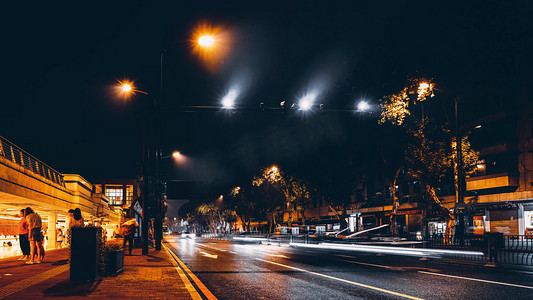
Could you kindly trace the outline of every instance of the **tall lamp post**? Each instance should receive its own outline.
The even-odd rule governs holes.
[[[141,230],[142,240],[142,255],[148,255],[148,221],[150,208],[152,208],[154,220],[155,246],[157,251],[161,249],[162,231],[162,224],[163,220],[162,211],[162,199],[160,165],[162,157],[160,142],[160,135],[159,102],[163,97],[163,68],[164,54],[170,49],[179,48],[180,46],[164,48],[160,53],[160,99],[154,98],[148,111],[144,118],[145,123],[143,133],[143,187],[142,218]],[[194,48],[203,58],[208,58],[207,54],[214,55],[214,50],[217,45],[217,37],[210,33],[195,31],[196,39]],[[146,92],[136,89],[133,83],[128,81],[119,82],[118,87],[123,97],[129,98],[137,93],[148,94]],[[180,154],[173,153],[173,158]]]
[[[143,132],[143,145],[142,190],[142,213],[141,228],[142,250],[142,255],[148,255],[148,203],[150,198],[153,198],[153,190],[151,190],[152,183],[154,178],[151,175],[151,165],[150,161],[151,153],[153,152],[151,139],[154,131],[153,127],[149,129],[152,122],[149,121],[151,113],[156,114],[157,100],[154,99],[144,117]],[[137,89],[132,81],[119,81],[117,87],[122,97],[127,98],[132,98],[135,94],[140,93],[148,95],[148,93]]]
[[[457,201],[454,210],[456,222],[455,234],[459,240],[460,245],[464,245],[465,225],[466,204],[464,203],[463,168],[462,137],[458,119],[458,98],[454,96],[455,118],[455,125],[457,160]]]
[[[154,141],[155,153],[155,178],[154,186],[156,210],[154,220],[155,246],[156,250],[161,250],[161,243],[163,235],[162,227],[163,229],[162,200],[163,196],[161,191],[162,187],[160,169],[161,159],[168,158],[171,156],[165,157],[162,156],[162,151],[160,147],[160,136],[159,138],[161,124],[158,117],[159,109],[159,105],[158,100],[154,100],[154,123],[156,127],[154,133],[155,143]],[[215,36],[209,33],[196,33],[197,37],[195,44],[195,49],[201,54],[206,54],[201,52],[211,52],[216,48],[217,39]],[[161,50],[160,55],[160,100],[162,100],[164,96],[163,71],[165,53],[169,50],[181,47],[182,46],[171,46]],[[175,158],[179,157],[179,152],[175,152],[171,155]]]

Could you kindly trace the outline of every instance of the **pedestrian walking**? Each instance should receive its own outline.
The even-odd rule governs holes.
[[[134,218],[127,220],[121,225],[120,233],[123,237],[124,239],[123,246],[125,250],[126,242],[128,242],[129,255],[131,255],[133,247],[134,236],[136,232],[138,225],[138,224]]]
[[[42,232],[42,220],[40,216],[36,213],[28,206],[25,210],[26,220],[28,224],[29,235],[30,247],[30,258],[25,262],[28,264],[41,263],[44,258],[45,254],[43,243],[44,238]]]
[[[28,237],[29,230],[28,229],[28,224],[25,217],[25,209],[21,209],[20,212],[21,219],[19,222],[19,242],[22,253],[22,256],[18,259],[21,260],[28,260],[30,257],[30,243]]]

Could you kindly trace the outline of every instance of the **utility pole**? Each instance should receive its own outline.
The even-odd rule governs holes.
[[[466,206],[464,202],[463,181],[463,163],[462,142],[461,127],[460,129],[458,118],[458,97],[454,97],[455,111],[455,125],[457,160],[457,199],[456,204],[454,210],[456,220],[455,235],[458,239],[460,243],[460,245],[464,245],[465,223],[464,216],[466,212]]]

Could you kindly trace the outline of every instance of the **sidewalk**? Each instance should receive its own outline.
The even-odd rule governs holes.
[[[141,256],[141,249],[134,249],[132,256],[125,256],[124,267],[124,272],[116,276],[103,277],[93,282],[70,282],[69,277],[68,253],[66,249],[47,251],[44,262],[40,264],[27,265],[22,261],[18,261],[16,257],[0,259],[0,299],[40,299],[44,298],[93,299],[115,298],[122,299],[192,299],[176,269],[176,265],[164,249],[160,251],[150,250],[148,256]]]

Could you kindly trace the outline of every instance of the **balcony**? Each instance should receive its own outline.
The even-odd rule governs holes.
[[[508,173],[500,173],[489,175],[479,176],[466,179],[466,190],[469,191],[483,190],[488,189],[509,187],[513,187],[515,188],[519,186],[519,175],[512,175]]]

